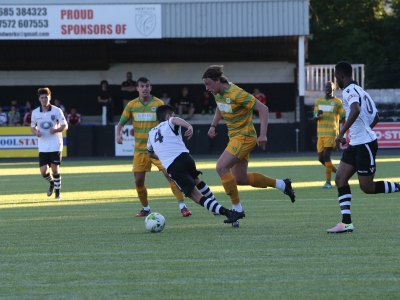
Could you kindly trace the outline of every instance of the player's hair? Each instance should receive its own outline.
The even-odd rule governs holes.
[[[336,72],[340,72],[341,73],[347,77],[351,77],[352,75],[352,65],[347,62],[343,61],[336,64],[335,69]]]
[[[208,78],[214,81],[218,81],[218,80],[223,83],[228,83],[228,78],[224,75],[223,70],[224,65],[210,65],[203,74],[202,79],[204,79]]]
[[[137,82],[139,85],[139,82],[146,83],[151,81],[147,78],[145,77],[141,77],[139,78],[138,78]]]
[[[38,96],[41,97],[39,96],[44,95],[51,96],[51,92],[49,88],[47,87],[42,87],[44,88],[39,88],[37,91]]]
[[[172,106],[168,105],[161,105],[156,109],[156,113],[157,119],[160,123],[161,122],[165,121],[166,117],[167,114],[175,112],[174,108]]]

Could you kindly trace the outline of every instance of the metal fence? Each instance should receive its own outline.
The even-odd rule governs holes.
[[[327,65],[306,65],[306,91],[325,91],[325,84],[327,81],[331,81],[335,82],[334,69],[335,65]],[[360,86],[364,88],[364,64],[352,64],[353,70],[353,77],[360,85]]]

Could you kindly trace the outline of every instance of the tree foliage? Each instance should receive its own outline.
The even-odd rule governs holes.
[[[365,81],[367,88],[400,88],[400,0],[360,0],[356,1],[342,0],[310,0],[311,32],[313,36],[309,43],[309,63],[314,64],[333,64],[339,61],[345,60],[351,63],[358,63],[365,64],[366,76]]]

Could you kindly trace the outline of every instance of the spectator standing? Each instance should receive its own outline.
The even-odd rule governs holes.
[[[113,102],[111,92],[109,89],[109,85],[107,80],[103,80],[100,84],[100,88],[97,99],[99,104],[100,104],[102,110],[102,114],[105,114],[105,121],[107,121],[102,124],[105,125],[104,123],[111,124],[113,124]]]
[[[130,101],[137,97],[137,82],[133,80],[132,72],[127,72],[126,75],[126,80],[122,82],[121,87],[121,96],[123,108],[125,108],[126,104]]]
[[[64,115],[65,117],[67,114],[67,112],[65,107],[59,99],[55,99],[54,101],[54,105],[59,108],[60,108]]]
[[[208,91],[204,91],[202,97],[200,105],[200,110],[202,114],[212,114],[215,112],[216,104],[213,96],[212,98],[211,95]]]
[[[1,105],[0,108],[0,126],[7,126],[8,122],[8,117],[7,113],[3,111],[3,107]]]
[[[194,102],[189,93],[189,89],[187,87],[183,87],[181,96],[180,97],[177,102],[177,106],[180,118],[183,114],[187,114],[186,120],[190,120],[193,116],[195,109]]]
[[[168,96],[167,92],[165,92],[162,94],[162,98],[161,99],[164,103],[164,105],[170,105],[171,101],[172,102],[170,97]]]
[[[26,108],[26,111],[23,118],[23,126],[29,126],[31,125],[32,109],[30,108]]]
[[[69,126],[75,126],[80,124],[81,122],[81,115],[78,113],[76,108],[71,108],[71,110],[69,114],[67,116],[67,121]]]
[[[19,111],[17,110],[17,106],[15,105],[11,105],[10,110],[8,113],[8,125],[11,126],[20,126],[21,124],[21,115]]]

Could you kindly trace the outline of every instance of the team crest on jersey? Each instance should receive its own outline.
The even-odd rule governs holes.
[[[228,97],[226,98],[225,99],[226,103],[231,103],[231,99]]]
[[[151,111],[155,112],[157,108],[158,107],[151,107]]]
[[[40,122],[40,127],[43,129],[48,129],[52,127],[54,125],[50,122],[42,122],[41,124]]]
[[[56,120],[56,116],[55,115],[51,115],[51,120],[54,121]]]

